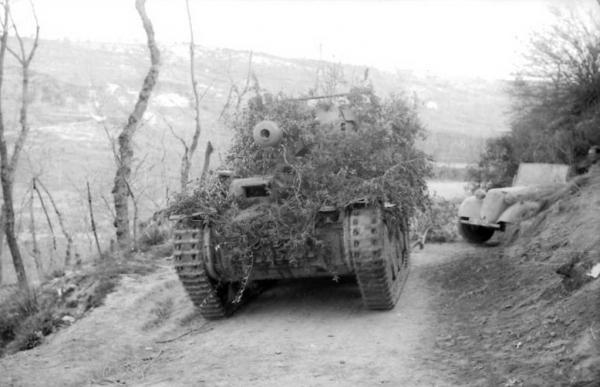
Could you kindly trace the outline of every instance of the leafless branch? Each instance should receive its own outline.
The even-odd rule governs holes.
[[[133,238],[134,248],[137,252],[138,248],[137,232],[138,214],[138,207],[136,198],[134,194],[128,181],[125,181],[128,191],[130,197],[131,197],[134,208],[133,223]]]
[[[183,138],[176,134],[176,133],[173,127],[169,121],[163,116],[161,117],[169,129],[172,135],[179,141],[180,141],[185,150],[186,154],[188,152],[188,148],[187,144]]]
[[[236,111],[238,111],[244,96],[246,95],[249,90],[251,77],[255,77],[252,70],[252,66],[253,52],[251,51],[250,50],[248,62],[248,66],[246,80],[244,87],[241,92],[238,93],[236,105]]]
[[[21,130],[14,144],[9,166],[11,171],[14,172],[18,163],[18,160],[30,129],[27,114],[27,106],[29,102],[29,65],[38,47],[39,35],[39,24],[37,24],[37,16],[35,17],[36,25],[36,32],[32,48],[28,53],[26,53],[22,37],[19,34],[15,23],[11,16],[10,16],[13,28],[15,31],[16,35],[21,51],[21,55],[19,56],[7,46],[7,48],[17,59],[21,63],[22,77],[22,88],[20,115],[19,121],[21,126]],[[35,10],[32,4],[32,8],[35,15]]]
[[[113,155],[114,158],[117,165],[120,165],[120,158],[117,151],[115,139],[111,136],[109,131],[108,128],[104,122],[103,121],[102,126],[103,128],[108,140],[110,144]]]
[[[67,230],[61,213],[58,208],[54,199],[44,184],[38,179],[36,179],[36,185],[40,186],[50,201],[52,205],[59,222],[60,227],[67,242],[65,257],[65,266],[69,266],[71,260],[73,240],[70,234]]]
[[[137,164],[135,167],[134,172],[133,170],[132,175],[134,178],[138,176],[139,172],[144,164],[147,160],[149,155],[148,153],[145,153],[141,160]]]
[[[30,193],[29,209],[30,215],[30,230],[32,239],[33,249],[32,253],[39,280],[43,278],[44,274],[41,261],[40,252],[37,239],[36,230],[34,210],[34,190],[32,189]],[[32,181],[32,185],[35,186],[35,177]]]
[[[134,157],[133,136],[143,121],[143,116],[148,106],[149,101],[158,78],[160,67],[160,53],[156,41],[152,23],[146,11],[145,0],[136,0],[135,5],[147,37],[147,46],[150,52],[150,67],[145,77],[135,105],[129,117],[118,138],[119,148],[119,162],[115,175],[112,193],[115,210],[115,221],[116,235],[120,250],[128,254],[131,247],[131,238],[129,216],[129,198],[131,191],[128,181],[131,176],[131,169]]]
[[[177,340],[193,333],[202,333],[207,332],[215,328],[212,327],[212,326],[207,323],[204,323],[203,325],[198,328],[192,329],[184,333],[173,338],[168,339],[164,340],[156,341],[156,343],[160,344],[169,343]]]
[[[24,194],[20,203],[18,216],[18,220],[16,229],[16,233],[17,235],[21,232],[23,220],[23,213],[28,203],[28,199],[31,187],[28,186],[28,187]]]
[[[210,85],[205,88],[203,93],[200,96],[198,102],[199,103],[201,102],[212,88],[216,82],[214,79],[213,81],[211,81]]]
[[[100,196],[108,211],[113,221],[115,220],[116,215],[114,211],[114,207],[112,206],[108,200],[104,195],[100,195]]]
[[[33,188],[37,194],[38,198],[39,199],[48,225],[52,236],[53,244],[53,249],[56,250],[57,248],[57,244],[53,226],[44,200],[42,195],[37,186],[35,183],[35,179],[34,177],[33,184]]]
[[[30,53],[26,54],[23,42],[10,12],[9,0],[5,0],[2,5],[4,9],[3,28],[0,40],[0,95],[2,95],[2,88],[4,77],[4,59],[7,51],[16,56],[21,65],[22,78],[21,95],[21,106],[19,110],[19,121],[21,129],[13,146],[13,153],[9,156],[8,148],[6,143],[4,123],[0,114],[0,177],[6,218],[4,224],[6,237],[11,253],[19,285],[26,292],[30,291],[23,261],[16,235],[13,190],[14,179],[19,157],[30,129],[27,119],[27,109],[29,101],[29,65],[36,51],[39,38],[39,26],[36,19],[36,35]],[[8,38],[10,21],[16,34],[21,52],[21,56],[8,48]],[[0,102],[0,113],[2,112],[1,100]]]
[[[38,46],[39,40],[39,34],[40,28],[36,12],[32,2],[30,0],[30,3],[36,27],[36,30],[31,50],[27,54],[26,52],[23,39],[19,32],[16,24],[13,18],[11,12],[9,15],[13,30],[15,31],[15,36],[17,39],[19,45],[20,53],[18,53],[9,47],[7,49],[20,63],[23,67],[28,67],[33,57]]]
[[[226,100],[218,117],[218,121],[219,119],[220,121],[230,107],[232,97],[234,92],[237,88],[233,83],[230,87]]]
[[[240,91],[239,87],[235,84],[229,69],[227,74],[231,84],[229,90],[228,95],[219,115],[217,120],[221,120],[225,116],[226,112],[230,109],[234,93],[235,93],[236,97],[235,102],[235,110],[238,111],[245,96],[250,90],[250,81],[253,80],[255,84],[253,88],[257,88],[258,82],[254,73],[252,70],[253,53],[254,52],[250,51],[248,61],[248,65],[245,83],[243,89]]]
[[[90,220],[91,226],[95,241],[98,253],[99,258],[102,258],[102,253],[97,233],[93,210],[92,199],[89,181],[86,182],[87,189],[88,207],[89,205]]]

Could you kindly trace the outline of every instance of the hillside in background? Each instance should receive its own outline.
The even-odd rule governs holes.
[[[105,116],[111,129],[119,128],[133,105],[148,64],[146,48],[141,45],[86,43],[73,43],[66,41],[42,41],[33,68],[34,105],[32,109],[34,129],[55,125],[66,127],[91,120],[91,115]],[[369,77],[379,94],[402,93],[417,106],[419,114],[429,133],[427,140],[422,143],[422,148],[441,162],[475,162],[483,143],[481,139],[495,135],[507,129],[505,114],[509,106],[504,82],[479,79],[443,79],[430,75],[421,75],[408,71],[391,73],[369,68]],[[162,47],[163,66],[157,90],[152,99],[148,125],[138,134],[137,140],[141,146],[146,147],[147,139],[156,139],[157,133],[162,137],[169,123],[182,135],[191,131],[192,125],[190,108],[191,94],[188,70],[188,47],[184,44]],[[203,139],[210,139],[221,152],[228,147],[229,134],[215,122],[233,83],[242,88],[247,75],[249,53],[235,50],[198,48],[197,68],[199,87],[207,92],[202,102],[204,131]],[[273,93],[283,92],[288,95],[304,94],[316,85],[318,72],[322,79],[333,64],[312,60],[286,59],[255,52],[252,61],[252,68],[262,88]],[[339,84],[338,91],[344,91],[363,78],[365,67],[340,65],[347,84]],[[105,141],[103,131],[96,127],[91,127],[78,136]],[[64,137],[65,133],[58,130],[57,137]],[[12,90],[18,92],[16,81]]]

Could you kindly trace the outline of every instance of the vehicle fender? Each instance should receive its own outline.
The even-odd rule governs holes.
[[[482,204],[482,200],[478,199],[474,196],[469,197],[465,198],[459,207],[458,213],[459,219],[464,217],[469,218],[480,218],[480,212]]]
[[[482,207],[480,212],[482,221],[489,223],[497,223],[499,218],[504,211],[509,207],[504,201],[506,194],[505,190],[501,189],[492,189],[487,192],[485,197],[483,200]]]
[[[512,223],[517,223],[536,214],[539,210],[541,206],[541,202],[531,201],[521,201],[514,204],[507,209],[503,212],[497,222]]]

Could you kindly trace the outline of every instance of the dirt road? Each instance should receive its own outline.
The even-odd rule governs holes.
[[[44,346],[0,359],[0,385],[31,386],[129,385],[152,386],[347,386],[351,385],[428,386],[465,385],[452,378],[442,356],[449,356],[439,351],[440,321],[433,305],[439,305],[435,284],[429,283],[430,270],[474,250],[466,244],[427,245],[424,251],[413,252],[411,272],[399,304],[390,312],[371,312],[362,308],[359,291],[354,284],[335,284],[331,280],[295,282],[276,287],[264,293],[232,318],[216,322],[206,322],[200,317],[190,313],[193,309],[170,267],[166,266],[149,276],[124,278],[118,291],[107,297],[106,305],[95,310],[82,320],[50,337]]]
[[[172,343],[160,361],[146,376],[145,381],[137,381],[143,385],[202,384],[211,385],[310,386],[385,385],[397,386],[444,385],[442,376],[423,364],[434,333],[429,307],[430,296],[420,273],[429,266],[439,261],[436,254],[414,254],[413,269],[400,302],[392,312],[370,312],[363,308],[357,287],[352,284],[337,286],[329,281],[298,282],[274,289],[264,294],[234,318],[221,323],[211,323],[212,331],[201,335],[187,337]],[[169,369],[168,374],[162,371],[163,367]]]

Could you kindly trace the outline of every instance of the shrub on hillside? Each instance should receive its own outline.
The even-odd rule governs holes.
[[[139,245],[142,251],[147,251],[150,247],[162,244],[169,240],[171,236],[171,230],[165,227],[161,227],[154,224],[151,224],[143,229],[140,235],[139,240]]]
[[[526,57],[526,65],[510,88],[513,103],[511,122],[511,132],[501,137],[490,140],[477,168],[470,172],[471,179],[478,182],[491,182],[493,186],[509,185],[519,163],[531,162],[563,163],[575,167],[582,162],[591,146],[600,144],[600,65],[600,22],[573,15],[558,15],[557,22],[549,30],[538,33],[531,41],[531,48]]]
[[[59,325],[60,320],[55,317],[53,312],[58,302],[58,298],[55,292],[42,292],[39,290],[31,290],[28,292],[17,289],[0,304],[0,354],[3,353],[6,347],[6,352],[11,352],[33,348],[40,343],[42,338],[52,332]]]
[[[172,234],[172,227],[163,211],[159,211],[147,222],[141,223],[139,227],[140,231],[140,235],[138,238],[138,243],[142,251],[148,251],[151,247],[163,244],[169,240]]]
[[[54,278],[43,284],[40,288],[31,290],[27,292],[15,288],[10,294],[6,294],[0,301],[0,355],[33,348],[41,343],[44,337],[55,331],[60,326],[66,323],[61,320],[66,316],[70,317],[70,321],[79,317],[91,309],[101,306],[109,293],[113,292],[123,274],[142,275],[146,274],[153,270],[154,266],[146,260],[130,259],[126,261],[106,259],[80,271]]]

